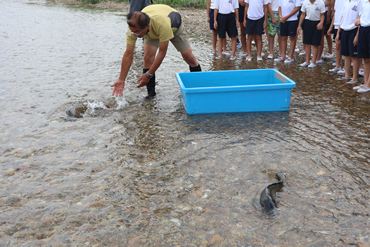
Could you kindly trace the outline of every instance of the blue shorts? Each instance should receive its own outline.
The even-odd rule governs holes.
[[[334,43],[337,36],[338,35],[339,35],[338,39],[341,40],[341,37],[339,32],[338,34],[338,29],[336,29],[334,28],[332,32],[333,32],[333,41]]]
[[[362,27],[362,25],[359,30],[358,41],[358,58],[370,58],[370,26],[366,27]]]
[[[209,22],[210,26],[210,30],[215,30],[214,27],[214,9],[210,9],[209,16],[210,14],[210,24]]]
[[[353,43],[355,37],[357,33],[357,28],[354,29],[349,31],[341,30],[341,45],[340,54],[344,56],[357,57],[357,46],[354,46]]]
[[[239,8],[238,12],[239,16],[239,22],[244,22],[244,13],[245,7],[240,5],[239,3]]]
[[[321,45],[322,31],[317,29],[317,25],[321,22],[319,21],[311,21],[306,19],[305,22],[305,24],[303,28],[304,34],[303,39],[303,43],[306,44],[315,46],[319,46]]]
[[[217,15],[218,31],[218,37],[221,38],[226,38],[226,31],[229,37],[234,37],[238,35],[238,31],[236,27],[236,24],[235,13],[231,13],[229,14],[219,14]]]
[[[280,22],[280,35],[283,36],[296,36],[298,24],[298,23],[297,19],[296,21],[287,21],[284,23]]]
[[[265,32],[264,31],[263,25],[265,17],[263,17],[257,20],[250,20],[247,16],[246,24],[246,28],[245,33],[249,35],[258,34],[256,35],[261,35]]]

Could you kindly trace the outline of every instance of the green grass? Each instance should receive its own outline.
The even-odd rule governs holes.
[[[172,7],[189,7],[206,8],[207,0],[153,0],[153,3],[156,4],[164,4],[168,5]],[[96,4],[102,1],[108,1],[106,0],[80,0],[84,3],[87,3]],[[112,1],[119,2],[129,2],[129,0],[114,0]]]

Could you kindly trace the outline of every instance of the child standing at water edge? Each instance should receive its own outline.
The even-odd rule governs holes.
[[[269,52],[268,59],[273,59],[275,38],[276,34],[278,35],[279,56],[280,57],[282,53],[281,52],[281,43],[280,28],[279,7],[279,0],[268,0],[268,4],[267,9],[268,7],[267,22],[267,27],[268,33],[267,31],[268,38]]]
[[[222,46],[223,42],[226,42],[226,32],[227,32],[232,41],[232,52],[230,60],[235,60],[236,56],[235,56],[237,41],[239,22],[238,9],[239,5],[238,0],[215,0],[214,19],[214,28],[218,30],[218,35],[219,39],[218,44],[218,50],[219,56],[215,59],[220,59],[222,55]]]
[[[309,66],[308,67],[312,68],[316,67],[316,59],[318,51],[318,48],[321,43],[322,32],[324,20],[325,6],[323,0],[305,0],[301,8],[302,12],[299,22],[297,30],[297,34],[299,35],[303,21],[304,19],[305,23],[303,29],[304,32],[303,43],[307,45],[305,47],[306,57],[306,61],[299,65],[303,67]],[[313,46],[313,54],[312,63],[310,63],[311,45]]]
[[[247,42],[247,47],[248,57],[246,58],[247,62],[252,60],[251,48],[252,44],[252,40],[255,40],[257,48],[257,61],[261,61],[263,60],[261,55],[262,51],[262,35],[264,30],[267,26],[267,10],[268,0],[245,0],[246,5],[245,8],[244,18],[244,23],[243,23],[246,28],[246,34],[248,35]]]
[[[214,1],[216,0],[207,0],[207,21],[209,24],[210,29],[212,32],[212,45],[213,51],[208,55],[212,56],[216,55],[217,37],[217,29],[214,28],[214,7],[215,9]]]
[[[358,27],[355,26],[354,22],[358,19],[359,15],[359,0],[345,0],[342,10],[341,24],[338,29],[338,32],[340,32],[341,41],[341,55],[345,57],[345,76],[337,79],[342,80],[348,80],[347,83],[349,84],[353,84],[358,82],[359,63],[357,56]],[[353,64],[353,78],[350,77],[351,59]],[[339,42],[339,36],[336,37],[336,42]]]
[[[333,37],[334,43],[337,35],[341,34],[337,32],[340,24],[342,8],[343,6],[344,0],[335,0],[334,8],[333,11],[334,13],[332,22],[328,31],[327,32],[328,35],[332,35],[330,34],[333,33]],[[331,72],[337,72],[341,70],[341,65],[342,57],[340,53],[340,35],[338,38],[338,43],[336,43],[336,63],[334,68],[329,70]]]
[[[279,61],[285,60],[284,63],[290,63],[294,61],[293,57],[295,49],[296,43],[296,35],[298,23],[298,17],[297,19],[299,9],[301,5],[299,0],[279,0],[279,6],[280,28],[280,34],[282,38],[282,47],[281,51],[282,51],[281,57],[274,60]],[[290,39],[290,51],[288,59],[286,56],[287,45],[288,35]]]
[[[360,16],[355,22],[356,26],[360,25],[358,36],[358,58],[364,58],[364,84],[353,88],[358,90],[358,92],[362,93],[370,91],[370,0],[360,0]]]

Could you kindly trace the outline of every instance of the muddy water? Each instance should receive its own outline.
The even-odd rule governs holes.
[[[146,89],[137,89],[135,80],[141,73],[143,50],[141,40],[137,44],[133,69],[129,74],[124,97],[112,98],[110,85],[118,76],[121,56],[125,48],[124,34],[126,29],[124,12],[54,4],[42,1],[0,1],[0,81],[1,85],[0,94],[0,239],[1,246],[203,246],[341,246],[370,244],[369,189],[370,166],[369,161],[369,95],[356,93],[349,85],[336,81],[334,76],[328,73],[329,61],[314,69],[300,68],[295,63],[287,65],[270,61],[248,62],[239,57],[235,61],[211,59],[208,55],[211,47],[205,41],[192,39],[192,47],[204,70],[276,68],[297,82],[297,86],[292,92],[290,112],[200,115],[188,116],[182,105],[175,74],[189,69],[172,46],[163,64],[157,73],[158,95],[156,100],[147,103],[141,99]],[[286,186],[278,195],[279,207],[277,215],[271,218],[262,214],[258,202],[259,194],[266,185],[275,181],[274,174],[279,170],[287,176]],[[102,113],[90,112],[80,119],[68,118],[65,112],[70,106],[78,103],[110,106]],[[303,59],[296,56],[297,63]]]

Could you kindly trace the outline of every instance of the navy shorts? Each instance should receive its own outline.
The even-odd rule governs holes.
[[[236,27],[236,24],[235,13],[231,13],[229,14],[219,14],[217,15],[218,31],[218,37],[221,38],[226,38],[226,31],[229,37],[234,37],[238,35],[238,31]]]
[[[264,34],[264,30],[263,25],[265,18],[266,17],[263,17],[257,20],[250,20],[247,16],[247,20],[245,33],[249,35],[251,35],[255,34],[260,35]]]
[[[284,23],[281,22],[280,25],[280,35],[283,36],[296,36],[297,29],[298,25],[298,21],[297,20],[295,21],[287,21]]]
[[[319,46],[321,45],[322,31],[317,29],[317,25],[318,25],[320,21],[311,21],[306,19],[305,22],[305,24],[303,28],[304,32],[303,43],[306,44],[315,46]]]
[[[357,28],[354,29],[349,31],[341,30],[341,45],[340,54],[344,56],[357,57],[357,46],[354,46],[353,43],[355,37],[357,33]]]
[[[370,58],[370,26],[366,27],[362,27],[362,25],[359,30],[358,43],[358,58]]]
[[[244,22],[244,13],[245,7],[240,5],[239,3],[239,8],[238,12],[239,16],[239,22]]]
[[[210,9],[209,16],[210,14],[210,24],[209,22],[210,26],[210,30],[215,30],[214,27],[214,9]]]
[[[338,39],[341,40],[341,36],[339,32],[339,34],[338,33],[338,29],[336,29],[334,28],[332,32],[333,32],[333,42],[335,42],[336,36],[339,35]]]

